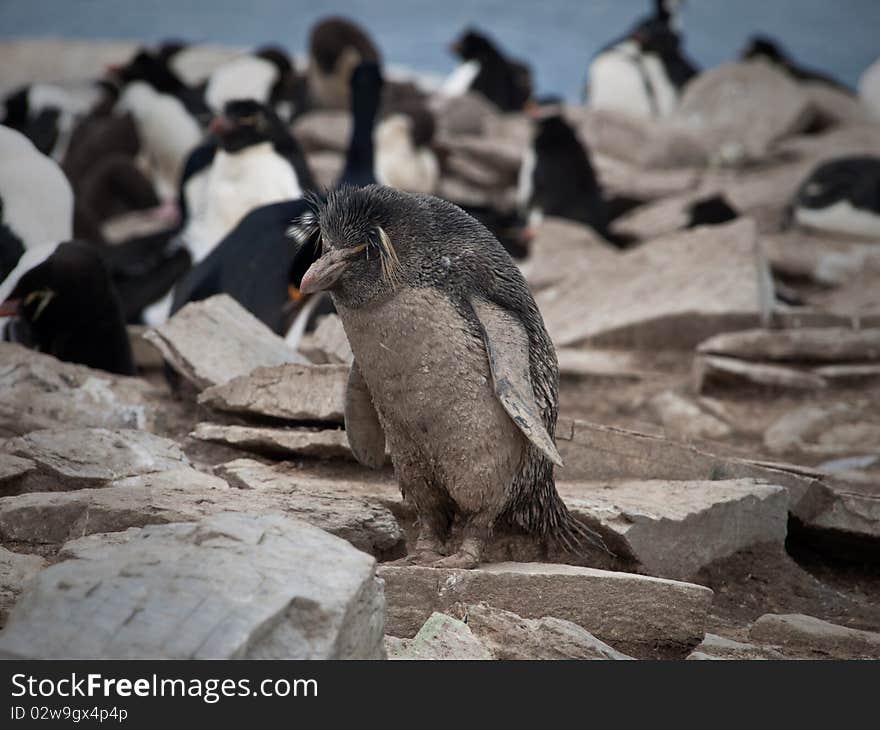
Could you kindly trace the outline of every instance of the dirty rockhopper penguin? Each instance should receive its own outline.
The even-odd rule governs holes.
[[[571,517],[555,488],[553,465],[562,463],[552,436],[557,421],[558,367],[555,352],[536,305],[521,274],[499,242],[482,225],[454,205],[433,197],[412,195],[374,185],[358,189],[346,186],[329,193],[326,202],[313,197],[311,210],[299,220],[293,232],[301,242],[320,235],[321,255],[303,276],[303,292],[330,291],[355,356],[349,376],[345,407],[345,427],[353,452],[361,463],[381,467],[387,440],[402,494],[413,502],[419,515],[420,531],[414,554],[406,561],[443,567],[475,567],[495,525],[520,527],[540,538],[554,539],[572,551],[587,540],[605,548],[600,538]]]

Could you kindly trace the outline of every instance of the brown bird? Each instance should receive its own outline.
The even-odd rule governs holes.
[[[433,197],[411,195],[374,185],[361,188],[344,187],[330,193],[326,202],[312,198],[312,211],[299,220],[296,233],[301,241],[320,234],[321,254],[302,279],[302,292],[330,291],[355,356],[346,393],[345,424],[352,450],[361,462],[377,468],[383,464],[386,438],[402,493],[415,504],[421,526],[415,552],[406,561],[448,567],[474,567],[495,526],[517,526],[541,538],[553,538],[572,549],[585,539],[605,547],[601,540],[572,517],[554,487],[553,465],[562,463],[553,438],[557,415],[558,365],[553,347],[524,278],[500,244],[483,226],[454,205]]]

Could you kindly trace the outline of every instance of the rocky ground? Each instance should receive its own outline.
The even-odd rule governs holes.
[[[576,557],[519,535],[497,534],[487,564],[471,571],[392,566],[414,537],[414,511],[400,496],[389,465],[375,473],[353,462],[342,427],[343,392],[350,353],[337,319],[328,317],[297,354],[226,296],[191,305],[155,332],[131,331],[142,376],[119,378],[6,344],[0,349],[0,655],[36,657],[243,657],[709,659],[880,658],[880,241],[840,238],[787,226],[786,206],[804,176],[819,161],[842,154],[880,152],[880,125],[848,97],[790,80],[763,66],[740,65],[708,71],[686,94],[677,120],[651,124],[570,108],[608,191],[648,200],[616,222],[616,230],[640,237],[641,245],[619,253],[580,225],[550,218],[538,227],[524,268],[559,354],[562,377],[557,441],[566,466],[557,473],[559,491],[577,517],[601,532],[616,557],[590,553]],[[501,115],[467,97],[440,111],[440,137],[451,153],[441,193],[461,202],[509,204],[530,122],[518,115]],[[317,172],[331,180],[347,138],[347,115],[313,112],[295,124]],[[685,230],[687,206],[719,192],[744,215],[724,225]],[[10,43],[1,57],[35,53]],[[72,44],[71,57],[87,71],[82,49]]]

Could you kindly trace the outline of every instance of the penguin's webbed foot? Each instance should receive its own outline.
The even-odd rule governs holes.
[[[441,558],[433,562],[431,566],[437,568],[446,568],[469,569],[476,568],[479,564],[479,560],[471,554],[461,551],[452,555]]]
[[[479,565],[485,543],[484,539],[473,535],[469,535],[463,540],[460,549],[456,552],[446,557],[436,560],[432,565],[437,568],[447,568],[470,569],[475,568]]]

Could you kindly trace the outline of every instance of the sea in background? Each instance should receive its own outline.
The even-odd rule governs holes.
[[[621,34],[653,4],[648,0],[419,0],[214,0],[197,2],[186,0],[0,0],[0,38],[37,37],[131,39],[153,42],[171,38],[249,46],[275,41],[296,53],[304,52],[312,23],[331,13],[359,20],[377,40],[388,63],[439,76],[453,69],[456,62],[447,50],[452,39],[468,24],[487,30],[510,53],[531,63],[539,94],[559,94],[573,101],[580,98],[588,60],[604,45]],[[773,35],[802,63],[825,71],[854,87],[861,72],[880,54],[880,0],[688,0],[681,11],[687,52],[704,68],[734,59],[750,35],[756,32]]]

